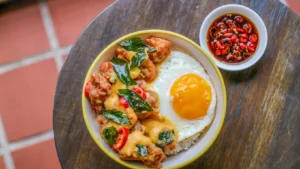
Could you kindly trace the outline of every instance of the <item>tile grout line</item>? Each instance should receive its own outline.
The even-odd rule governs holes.
[[[38,63],[36,62],[42,61],[51,58],[55,57],[54,56],[54,51],[50,50],[52,51],[48,51],[34,55],[26,57],[20,60],[10,63],[4,65],[0,65],[0,75],[18,68],[30,65],[31,64]],[[57,51],[63,55],[69,53],[70,49],[71,49],[72,45],[68,45],[70,46],[66,46],[59,49]]]
[[[50,139],[54,138],[53,130],[52,129],[49,131],[47,131],[37,135],[36,136],[32,136],[28,138],[26,138],[22,140],[17,141],[9,143],[8,146],[9,151],[14,151],[28,147],[35,144],[50,140]]]
[[[5,129],[3,124],[1,114],[0,115],[0,146],[1,144],[0,154],[2,154],[4,158],[4,162],[7,169],[15,169],[15,167],[14,162],[8,147],[8,141],[6,135]]]
[[[44,26],[50,46],[54,53],[54,57],[58,71],[58,73],[63,65],[62,53],[57,50],[58,48],[59,50],[59,43],[57,39],[56,34],[54,27],[53,21],[49,10],[48,5],[46,1],[40,1],[39,4],[41,14]]]

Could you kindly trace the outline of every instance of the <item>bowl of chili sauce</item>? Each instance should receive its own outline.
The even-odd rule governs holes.
[[[207,51],[216,63],[218,67],[225,70],[236,71],[245,69],[253,65],[262,57],[267,45],[267,31],[264,23],[257,13],[256,13],[251,9],[241,5],[232,4],[228,5],[225,5],[215,9],[207,16],[201,26],[200,31],[199,37],[201,46]]]

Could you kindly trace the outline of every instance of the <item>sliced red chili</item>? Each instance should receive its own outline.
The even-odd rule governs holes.
[[[216,42],[217,48],[222,50],[226,48],[219,42],[221,41],[218,41]]]
[[[246,55],[250,57],[256,49],[256,45],[258,41],[258,35],[256,31],[255,25],[252,24],[251,20],[238,14],[227,14],[215,20],[208,30],[207,35],[207,44],[215,57],[219,60],[226,62],[235,63],[240,62],[245,59]],[[254,43],[248,45],[248,41],[249,42]]]
[[[86,97],[89,97],[89,93],[91,81],[90,80],[86,83],[84,91]]]
[[[214,41],[213,40],[210,44],[211,48],[214,49],[216,48],[216,45]]]
[[[231,38],[231,41],[234,43],[238,43],[239,41],[238,37],[235,35],[234,34]]]
[[[219,49],[218,48],[215,52],[215,54],[219,56],[220,54],[221,56],[221,50]]]
[[[256,43],[258,39],[257,35],[255,34],[250,34],[249,39],[251,42]]]
[[[243,23],[244,21],[243,17],[239,16],[235,16],[234,19],[236,21],[239,23]]]
[[[228,19],[228,21],[227,19],[225,23],[228,25],[232,25],[233,24],[233,20],[232,19]]]
[[[232,37],[233,33],[225,33],[224,36],[225,37],[229,38]]]
[[[125,98],[124,97],[120,97],[119,99],[119,103],[125,107],[126,108],[130,107],[129,106],[129,105]]]
[[[241,42],[246,43],[248,40],[244,38],[241,37],[239,40]]]
[[[240,34],[240,37],[246,39],[248,39],[249,36],[247,34],[243,33],[244,34]]]
[[[249,23],[247,23],[243,25],[243,30],[244,28],[245,32],[249,34],[252,33],[252,25]]]
[[[245,30],[241,28],[238,27],[235,29],[239,32],[243,33]]]
[[[228,54],[227,53],[227,50],[221,50],[221,54],[224,55]]]
[[[113,147],[115,150],[119,150],[118,151],[122,149],[127,141],[129,133],[129,129],[126,127],[122,127],[118,128],[118,136],[115,143],[114,142]]]
[[[239,45],[242,50],[246,50],[247,48],[247,47],[244,43],[240,43]]]
[[[146,93],[145,90],[141,87],[134,87],[133,90],[135,92],[138,94],[145,100],[147,96],[146,97]]]
[[[256,45],[250,41],[247,43],[248,50],[252,52],[254,52],[256,48]]]
[[[232,58],[233,58],[232,54],[228,54],[226,57],[226,59],[227,61],[231,59]]]

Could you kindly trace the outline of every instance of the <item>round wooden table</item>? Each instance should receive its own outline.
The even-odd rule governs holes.
[[[222,71],[228,95],[228,107],[225,122],[219,136],[209,150],[201,158],[185,168],[218,169],[273,168],[284,169],[300,168],[300,27],[300,17],[278,1],[244,0],[242,5],[248,6],[259,14],[265,22],[269,36],[268,45],[263,57],[256,65],[244,71],[238,72],[230,72]],[[103,48],[121,36],[136,31],[146,29],[161,29],[173,31],[186,36],[199,44],[199,29],[204,18],[215,8],[222,5],[242,1],[217,0],[119,0],[107,8],[94,19],[82,33],[71,51],[60,73],[55,95],[55,100],[53,120],[56,148],[63,169],[97,169],[124,168],[104,154],[93,141],[84,123],[81,107],[81,93],[84,79],[90,65]]]

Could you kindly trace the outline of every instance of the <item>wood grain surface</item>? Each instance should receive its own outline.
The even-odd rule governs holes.
[[[232,72],[222,71],[226,85],[228,96],[228,107],[225,122],[219,136],[209,150],[199,159],[185,168],[190,169],[194,168],[209,169],[254,169],[258,168],[268,169],[272,168],[285,169],[300,169],[300,163],[300,24],[300,17],[276,0],[202,0],[118,0],[95,18],[81,34],[66,61],[60,73],[56,90],[53,121],[56,146],[59,158],[63,169],[97,169],[124,168],[104,154],[96,145],[89,134],[84,122],[81,109],[81,93],[84,79],[89,67],[100,51],[113,41],[121,36],[138,30],[151,29],[161,29],[173,31],[186,36],[199,44],[199,30],[203,20],[213,9],[224,4],[235,3],[247,6],[254,10],[261,16],[265,23],[268,31],[268,45],[263,57],[256,65],[244,71],[238,72]]]

